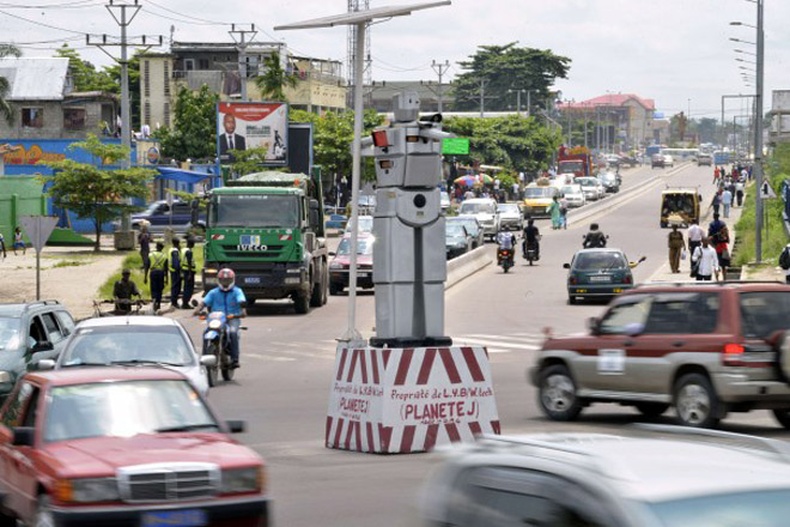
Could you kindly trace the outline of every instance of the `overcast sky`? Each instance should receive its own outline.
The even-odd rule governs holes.
[[[754,64],[735,61],[737,57],[752,62],[755,45],[730,42],[729,37],[755,43],[755,28],[730,26],[733,20],[756,26],[756,5],[753,0],[453,0],[451,5],[429,9],[376,24],[371,28],[372,80],[439,80],[430,62],[451,62],[445,81],[462,72],[457,64],[475,53],[479,45],[502,45],[517,41],[519,46],[546,49],[572,60],[568,79],[556,82],[563,99],[580,101],[609,93],[632,93],[655,101],[657,110],[669,115],[690,110],[691,118],[720,118],[722,95],[749,94],[756,90],[742,79],[741,65],[753,73]],[[346,12],[349,0],[138,0],[142,9],[128,29],[129,35],[163,35],[168,42],[172,27],[175,41],[229,42],[229,23],[256,24],[257,41],[283,40],[294,54],[346,62],[347,39],[346,28],[276,31],[272,27]],[[110,59],[93,47],[86,47],[84,33],[120,35],[119,28],[101,0],[0,0],[0,41],[18,43],[26,56],[51,56],[53,49],[66,41],[94,64],[107,65]],[[771,108],[771,90],[790,88],[790,0],[765,0],[765,109]],[[726,121],[746,113],[747,99],[726,99]],[[421,0],[368,0],[371,8],[425,3]]]

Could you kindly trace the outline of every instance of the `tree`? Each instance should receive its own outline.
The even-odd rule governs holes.
[[[517,99],[521,98],[522,106],[527,107],[523,91],[528,91],[530,105],[545,108],[547,100],[553,97],[550,89],[557,78],[566,79],[569,70],[570,58],[555,55],[550,51],[531,48],[518,48],[515,42],[502,46],[480,46],[477,53],[471,57],[469,61],[459,62],[460,66],[467,71],[463,73],[456,79],[454,91],[454,109],[461,111],[470,111],[480,109],[481,92],[484,97],[484,108],[490,111],[503,111],[516,109]]]
[[[131,123],[131,130],[140,130],[141,126],[140,117],[141,112],[140,71],[140,53],[142,52],[137,51],[128,62],[128,73],[129,89],[130,109],[131,119],[121,116],[124,124]],[[105,68],[105,70],[117,87],[116,93],[120,94],[121,82],[121,66],[117,63]]]
[[[14,115],[12,107],[6,99],[6,97],[10,88],[10,84],[7,78],[0,76],[0,112],[6,120],[9,126],[13,124],[14,120]],[[0,58],[9,57],[18,57],[22,55],[19,49],[12,45],[6,44],[0,44]]]
[[[207,159],[213,161],[216,156],[216,106],[219,98],[205,83],[196,93],[182,86],[177,95],[174,111],[174,125],[172,129],[160,128],[154,132],[153,136],[161,141],[163,153],[169,157],[180,160],[193,159]]]
[[[89,134],[85,141],[72,144],[69,149],[82,149],[89,153],[94,163],[82,163],[69,159],[48,163],[55,173],[53,176],[39,176],[39,180],[47,186],[47,191],[56,206],[73,211],[81,218],[92,218],[95,225],[96,240],[94,250],[100,251],[101,224],[132,210],[133,206],[126,203],[127,198],[145,198],[148,192],[146,184],[156,173],[152,170],[136,168],[111,170],[100,166],[114,165],[129,156],[129,150],[123,146],[102,143],[95,134]]]
[[[74,91],[80,92],[91,91],[99,91],[111,93],[120,93],[120,84],[108,73],[107,68],[101,71],[97,71],[95,66],[91,63],[82,59],[78,51],[67,44],[62,44],[64,45],[55,52],[56,57],[69,58],[69,67],[74,85]]]
[[[285,86],[293,88],[298,84],[298,77],[287,73],[282,68],[280,62],[280,55],[277,51],[264,58],[263,64],[265,74],[255,77],[255,83],[264,99],[276,101],[287,101],[284,91]]]
[[[555,128],[547,128],[534,118],[513,115],[499,118],[458,117],[448,118],[444,123],[443,130],[470,139],[470,162],[501,166],[512,172],[524,171],[535,173],[548,167],[555,153],[562,142],[562,134]]]

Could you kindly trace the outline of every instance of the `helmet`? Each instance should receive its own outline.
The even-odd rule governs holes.
[[[219,286],[222,291],[228,291],[234,287],[235,283],[235,274],[233,270],[227,268],[223,268],[218,272],[217,278]]]

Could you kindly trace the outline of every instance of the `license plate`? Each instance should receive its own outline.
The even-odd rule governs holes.
[[[369,277],[370,274],[366,272],[360,272],[362,273],[358,273],[358,277],[362,278],[366,278]]]
[[[208,525],[208,517],[205,511],[200,509],[188,509],[184,510],[151,512],[144,513],[142,517],[142,527],[200,527]]]
[[[260,284],[261,282],[261,277],[245,277],[244,279],[244,283],[247,284]]]
[[[599,282],[597,283],[604,282],[611,282],[611,277],[607,276],[590,276],[589,280],[591,281],[589,282]]]

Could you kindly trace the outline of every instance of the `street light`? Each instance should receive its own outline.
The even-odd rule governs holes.
[[[734,52],[742,54],[745,54],[756,57],[756,53],[748,52],[744,50],[736,48],[735,50],[734,48]]]
[[[733,42],[736,42],[745,44],[754,45],[756,46],[756,43],[732,37],[730,37],[729,40]]]

